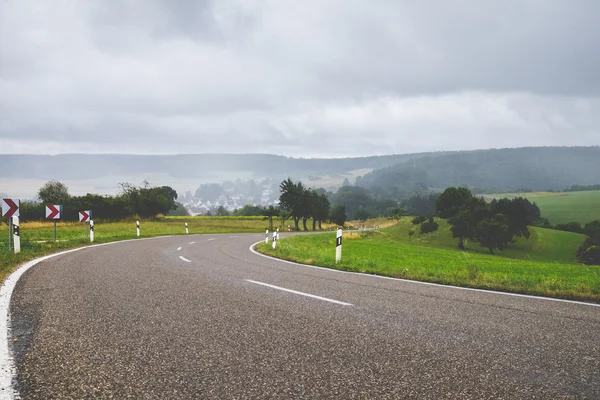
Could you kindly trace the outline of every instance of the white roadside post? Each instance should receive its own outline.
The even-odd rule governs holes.
[[[19,217],[12,216],[13,232],[13,238],[14,252],[15,254],[20,252],[20,236],[19,221]]]
[[[336,236],[336,263],[340,261],[341,260],[342,250],[342,234],[343,230],[341,229],[337,229]]]
[[[186,234],[189,234],[188,224],[186,221],[185,224]]]
[[[268,232],[269,234],[268,228],[265,233],[265,244],[268,244]]]
[[[273,232],[273,237],[272,248],[275,249],[276,249],[277,233],[275,232]]]
[[[136,221],[136,227],[137,233],[137,237],[140,237],[140,222],[138,221]]]
[[[90,242],[94,242],[94,221],[90,219],[89,223],[90,231]]]

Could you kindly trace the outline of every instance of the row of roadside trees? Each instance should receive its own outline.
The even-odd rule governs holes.
[[[345,206],[337,206],[332,208],[329,200],[324,190],[314,190],[310,188],[306,188],[300,181],[294,182],[289,178],[281,182],[280,187],[280,206],[281,212],[287,214],[293,221],[296,230],[299,230],[299,224],[302,220],[304,231],[308,230],[307,221],[312,217],[313,224],[312,229],[315,230],[317,225],[321,230],[323,221],[329,220],[339,225],[343,225],[346,219],[346,210]]]
[[[45,218],[45,206],[49,204],[62,205],[63,209],[60,220],[69,221],[78,221],[78,211],[87,210],[92,210],[95,219],[112,220],[118,220],[130,217],[137,216],[144,218],[153,217],[158,214],[166,214],[176,209],[178,205],[176,202],[177,194],[175,190],[168,186],[153,187],[148,182],[144,182],[140,187],[129,183],[120,183],[121,189],[120,194],[115,196],[91,194],[87,194],[83,196],[73,196],[69,194],[67,186],[60,182],[52,180],[42,186],[37,193],[38,201],[27,201],[21,202],[20,212],[22,221],[40,220]]]

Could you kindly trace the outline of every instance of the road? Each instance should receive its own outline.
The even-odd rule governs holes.
[[[86,249],[46,260],[25,273],[17,284],[11,300],[11,322],[17,342],[9,341],[17,363],[16,387],[24,399],[84,398],[147,399],[309,398],[521,399],[600,398],[600,307],[595,306],[458,289],[294,265],[252,254],[248,247],[262,235],[193,235],[126,242]]]

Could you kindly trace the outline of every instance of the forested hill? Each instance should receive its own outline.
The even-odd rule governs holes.
[[[562,190],[572,185],[587,185],[600,183],[600,146],[592,147],[545,147],[467,151],[431,157],[425,157],[412,161],[400,163],[394,166],[376,170],[357,179],[357,185],[368,188],[380,188],[397,197],[404,197],[424,189],[424,187],[441,189],[451,186],[463,186],[471,188],[475,193],[492,192],[509,192],[524,189],[536,191],[547,190]]]
[[[139,174],[163,173],[175,178],[195,178],[208,173],[214,176],[213,181],[218,181],[218,171],[241,172],[248,172],[256,176],[272,177],[288,175],[295,176],[308,173],[321,174],[343,173],[351,170],[381,168],[411,159],[426,156],[436,156],[448,153],[428,153],[328,159],[320,158],[297,158],[266,154],[199,154],[177,155],[110,155],[100,154],[84,155],[80,154],[48,155],[16,155],[0,154],[0,178],[59,179],[59,180],[88,179],[109,175],[124,176]]]

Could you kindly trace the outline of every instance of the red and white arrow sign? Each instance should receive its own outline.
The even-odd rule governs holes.
[[[8,218],[13,216],[18,217],[20,216],[19,207],[19,201],[20,200],[16,199],[4,198],[6,199],[2,199],[2,207],[1,205],[2,211],[2,217],[4,217]]]
[[[46,219],[60,219],[60,214],[61,206],[59,205],[47,205],[46,208]]]
[[[79,214],[79,221],[82,222],[87,222],[89,219],[89,211],[80,211]]]

